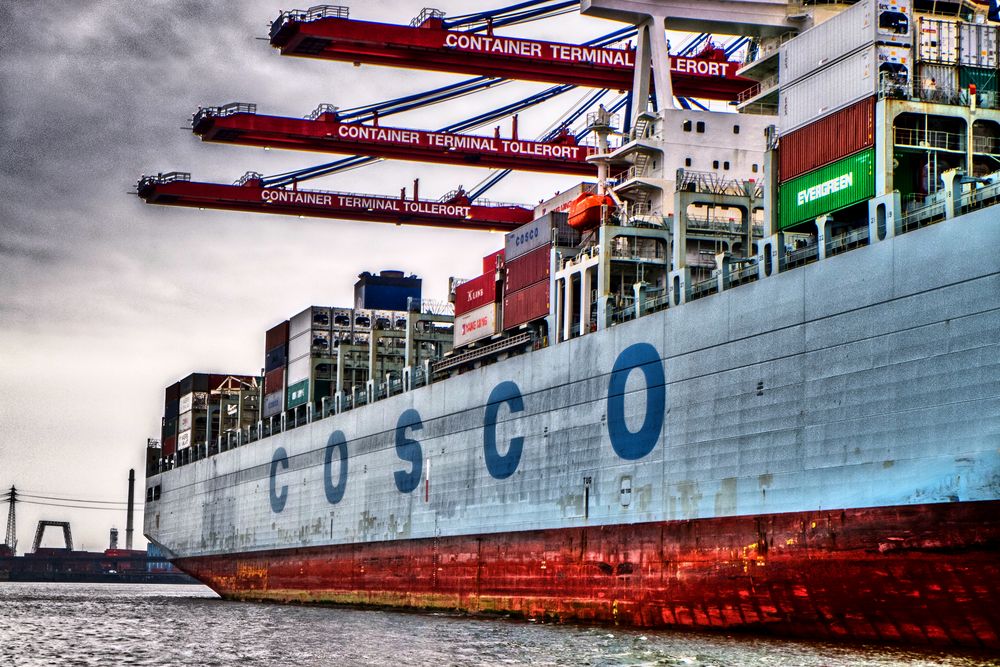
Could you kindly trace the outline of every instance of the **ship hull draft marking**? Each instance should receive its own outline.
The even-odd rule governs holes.
[[[996,558],[998,501],[989,501],[766,515],[436,538],[179,559],[177,565],[229,599],[359,604],[416,609],[459,609],[475,613],[501,613],[554,620],[628,624],[641,627],[747,628],[789,636],[839,638],[1000,648],[998,616],[984,613],[1000,585],[1000,562]]]

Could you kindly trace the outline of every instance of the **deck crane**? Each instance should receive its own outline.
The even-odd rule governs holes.
[[[497,23],[486,22],[485,35],[473,30],[454,30],[442,12],[427,9],[409,25],[396,25],[350,19],[347,7],[325,5],[306,10],[284,11],[271,25],[270,42],[281,54],[342,61],[501,77],[520,80],[566,83],[583,86],[624,90],[631,87],[635,64],[633,48],[626,44],[624,48],[614,47],[609,43],[582,45],[498,36],[492,33]],[[708,49],[700,53],[670,56],[674,96],[733,101],[755,82],[736,75],[741,63],[729,60],[721,50]]]
[[[266,187],[260,174],[250,173],[234,185],[218,184],[192,181],[189,173],[173,172],[154,176],[142,176],[137,185],[137,195],[148,203],[177,206],[379,222],[485,231],[510,231],[532,220],[534,209],[513,204],[473,201],[460,188],[437,200],[418,199],[416,182],[412,198],[407,196],[405,190],[397,197],[353,193]]]
[[[510,137],[502,137],[498,128],[493,136],[419,130],[341,121],[336,110],[324,105],[306,119],[256,114],[256,104],[235,103],[219,107],[202,108],[194,116],[192,129],[203,141],[327,153],[361,153],[374,157],[435,163],[593,176],[596,168],[586,160],[596,149],[590,146],[579,145],[574,137],[564,130],[547,142],[531,141],[518,138],[516,115]]]

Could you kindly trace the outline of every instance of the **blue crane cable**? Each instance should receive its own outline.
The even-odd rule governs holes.
[[[569,0],[552,6],[533,9],[510,15],[493,19],[492,21],[471,27],[465,31],[471,33],[480,32],[489,28],[497,28],[519,23],[549,18],[571,12],[571,7],[580,5],[578,0]]]
[[[507,15],[507,14],[529,8],[551,3],[554,0],[529,0],[515,4],[486,11],[472,14],[461,15],[443,20],[443,27],[448,28],[463,26]]]
[[[731,56],[737,51],[750,41],[746,36],[742,36],[735,40],[724,48],[724,52],[727,57]]]

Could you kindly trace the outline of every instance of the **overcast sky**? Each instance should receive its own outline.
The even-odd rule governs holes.
[[[306,7],[264,0],[216,3],[189,0],[0,2],[0,74],[0,490],[13,485],[35,495],[113,501],[125,500],[128,468],[136,468],[141,501],[145,439],[158,436],[164,387],[193,371],[255,373],[262,366],[264,329],[310,305],[350,305],[358,272],[396,268],[423,276],[425,298],[445,298],[448,276],[475,276],[482,255],[502,247],[503,235],[388,225],[148,206],[130,193],[139,175],[176,170],[193,172],[194,179],[230,183],[249,169],[271,174],[324,162],[321,155],[202,144],[186,127],[197,106],[256,101],[260,112],[302,117],[323,102],[352,107],[455,82],[463,76],[281,57],[262,39],[279,10]],[[469,188],[490,173],[481,169],[387,162],[313,182],[316,188],[394,194],[420,176],[422,197],[435,198],[461,184]],[[29,549],[38,519],[71,520],[77,548],[106,549],[110,527],[118,527],[124,545],[125,511],[90,511],[25,503],[18,506],[19,552]],[[433,129],[544,88],[546,84],[512,83],[480,95],[392,119],[393,125]],[[621,26],[573,15],[512,29],[504,33],[580,42]],[[531,203],[578,182],[573,176],[513,175],[489,193],[491,199]],[[423,2],[380,1],[350,4],[353,18],[405,24],[423,8]],[[527,138],[543,131],[586,91],[576,91],[521,116],[521,134]],[[435,4],[452,16],[504,3],[449,0]],[[140,511],[136,514],[136,545],[143,546]],[[0,541],[8,509],[0,506]],[[61,542],[53,532],[43,544],[56,546]]]

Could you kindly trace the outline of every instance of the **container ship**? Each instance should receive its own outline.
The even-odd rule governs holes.
[[[582,113],[589,144],[566,128],[535,141],[497,135],[467,142],[462,126],[384,134],[344,126],[385,127],[385,121],[325,107],[304,120],[264,116],[248,103],[198,110],[193,128],[204,140],[350,154],[346,165],[382,157],[588,175],[591,179],[533,208],[493,204],[460,190],[436,200],[307,191],[293,182],[250,174],[233,186],[203,183],[177,172],[141,178],[137,193],[149,203],[506,231],[477,278],[451,280],[449,304],[424,300],[421,279],[396,272],[362,273],[348,307],[312,306],[266,331],[261,376],[192,375],[166,389],[162,441],[147,451],[145,533],[175,565],[229,599],[368,605],[652,627],[741,630],[790,636],[1000,648],[1000,128],[997,8],[976,3],[872,0],[843,5],[775,2],[583,0],[584,14],[620,21],[633,44],[566,45],[498,37],[504,15],[450,17],[427,9],[407,27],[359,21],[333,5],[283,13],[272,25],[270,42],[284,54],[630,90],[623,104]],[[693,52],[671,52],[663,27],[698,33]],[[717,113],[686,101],[700,92],[737,110]],[[709,33],[733,35],[740,52],[704,39]]]

